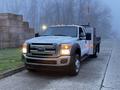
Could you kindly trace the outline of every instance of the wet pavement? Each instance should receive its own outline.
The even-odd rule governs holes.
[[[37,73],[31,73],[26,70],[6,78],[0,80],[0,90],[120,90],[120,58],[119,60],[120,52],[119,54],[120,50],[119,44],[116,44],[112,42],[109,40],[104,40],[102,43],[101,48],[101,52],[98,57],[97,59],[90,58],[82,62],[81,67],[81,69],[79,75],[74,77],[66,75],[67,74],[55,73],[51,72],[41,73],[35,72]]]
[[[112,53],[109,64],[107,70],[103,84],[102,90],[120,90],[120,44],[118,41],[114,43],[114,47],[112,51]]]

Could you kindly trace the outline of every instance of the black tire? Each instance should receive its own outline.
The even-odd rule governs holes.
[[[95,49],[95,51],[93,55],[91,55],[91,58],[97,58],[98,54],[97,56],[98,48],[98,46],[96,46]]]
[[[69,75],[74,76],[78,75],[80,70],[80,54],[75,53],[72,57],[71,60],[70,71]]]
[[[97,58],[98,57],[97,52],[91,56],[93,57],[91,58]]]
[[[100,44],[99,43],[97,48],[98,50],[98,54],[100,51]]]

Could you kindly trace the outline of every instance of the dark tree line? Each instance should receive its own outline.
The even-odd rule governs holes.
[[[88,0],[46,0],[46,6],[43,11],[44,12],[42,16],[41,18],[40,16],[40,20],[44,22],[40,22],[43,23],[48,24],[48,25],[65,24],[75,24],[79,25],[84,24],[88,24],[88,23],[95,27],[96,27],[99,32],[99,34],[103,34],[102,32],[104,31],[106,33],[110,31],[111,27],[111,16],[109,8],[106,7],[101,5],[98,1]]]

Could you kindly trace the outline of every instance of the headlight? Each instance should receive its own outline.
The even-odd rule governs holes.
[[[68,44],[61,44],[60,54],[63,55],[70,55],[70,52],[72,45]]]
[[[22,51],[25,55],[27,52],[27,44],[25,42],[22,47]]]

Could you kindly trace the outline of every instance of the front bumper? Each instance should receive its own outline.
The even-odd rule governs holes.
[[[58,67],[69,66],[70,62],[70,60],[71,56],[64,56],[49,58],[41,58],[29,57],[25,55],[22,56],[22,57],[25,64],[35,66],[54,66]]]
[[[67,71],[68,72],[70,68],[68,67],[70,66],[47,66],[39,65],[25,64],[25,66],[27,69],[31,69],[39,71],[65,71],[66,72]]]

